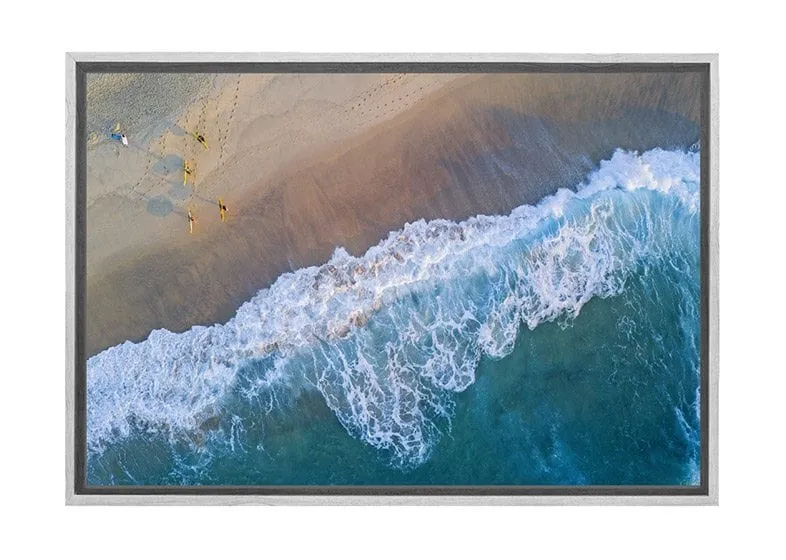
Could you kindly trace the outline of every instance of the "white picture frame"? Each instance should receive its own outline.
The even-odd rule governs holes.
[[[719,181],[718,146],[718,54],[626,54],[604,55],[576,54],[316,54],[294,53],[66,53],[66,278],[66,501],[68,505],[454,505],[716,505],[718,501],[718,377],[719,373],[718,226]],[[77,347],[81,342],[78,325],[84,318],[78,304],[80,273],[76,266],[84,256],[85,247],[78,246],[78,230],[85,218],[80,216],[79,169],[77,144],[80,140],[78,86],[85,67],[100,63],[146,64],[167,65],[186,64],[273,63],[277,64],[310,63],[334,64],[338,67],[360,63],[385,64],[393,63],[460,64],[470,71],[481,71],[484,64],[610,65],[610,69],[619,64],[662,65],[696,64],[707,66],[709,81],[707,116],[702,137],[707,139],[708,176],[702,175],[702,187],[707,189],[709,205],[701,208],[707,223],[702,249],[703,278],[708,278],[704,302],[708,302],[704,355],[708,360],[705,368],[706,408],[701,413],[707,429],[701,432],[706,449],[701,494],[656,494],[640,488],[634,493],[614,490],[586,493],[580,488],[524,494],[503,494],[468,488],[456,488],[448,493],[422,488],[400,492],[381,488],[357,493],[292,491],[280,489],[274,493],[256,494],[216,490],[209,494],[176,494],[134,487],[125,493],[84,493],[76,485],[77,465],[77,360],[85,360]]]

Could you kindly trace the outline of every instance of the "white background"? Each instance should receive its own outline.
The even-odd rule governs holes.
[[[762,1],[738,3],[673,1],[615,2],[474,2],[325,2],[204,2],[136,1],[67,2],[54,8],[19,0],[4,5],[1,39],[4,54],[0,161],[6,206],[0,226],[4,245],[2,276],[3,379],[0,388],[3,436],[0,446],[3,514],[0,551],[7,558],[210,558],[324,556],[383,558],[444,557],[711,557],[715,555],[770,557],[783,550],[783,420],[784,284],[783,270],[784,186],[782,61],[774,49],[783,47],[782,18]],[[154,51],[487,52],[720,52],[721,235],[720,506],[716,508],[175,508],[65,508],[64,503],[64,51]]]

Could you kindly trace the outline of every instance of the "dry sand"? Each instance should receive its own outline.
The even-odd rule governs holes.
[[[226,321],[241,304],[284,272],[326,261],[338,245],[357,255],[406,222],[424,218],[462,219],[475,214],[506,213],[520,204],[533,203],[560,187],[572,187],[615,149],[685,148],[699,138],[700,75],[695,73],[631,74],[536,74],[458,75],[440,74],[268,75],[106,75],[88,82],[87,265],[86,354],[90,355],[126,340],[142,340],[154,327],[180,331],[194,325]],[[116,121],[130,137],[129,149],[105,138]],[[196,187],[182,185],[183,157],[195,163]],[[221,195],[229,208],[228,221],[221,224],[216,200]],[[210,148],[205,151],[188,133],[197,130],[206,135]],[[194,234],[189,236],[186,214],[190,207],[197,217]]]

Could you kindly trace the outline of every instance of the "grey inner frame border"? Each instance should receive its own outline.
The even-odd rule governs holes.
[[[312,505],[718,505],[718,141],[718,54],[674,55],[458,54],[367,54],[139,53],[66,53],[66,505],[228,505],[233,504]],[[701,113],[701,384],[701,452],[700,485],[691,487],[681,486],[220,486],[182,487],[160,486],[88,486],[86,480],[86,357],[84,348],[86,251],[86,106],[86,74],[116,72],[221,73],[384,73],[388,72],[429,73],[545,73],[568,72],[595,73],[646,72],[702,72]]]

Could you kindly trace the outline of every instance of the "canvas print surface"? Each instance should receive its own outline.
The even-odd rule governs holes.
[[[89,73],[86,86],[86,294],[85,465],[87,486],[579,485],[699,485],[701,468],[700,178],[702,73],[664,72],[389,73],[321,74]]]

